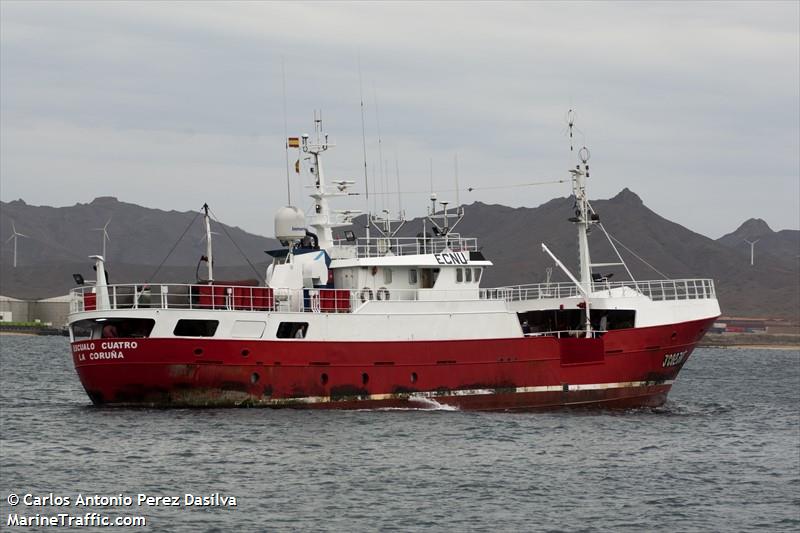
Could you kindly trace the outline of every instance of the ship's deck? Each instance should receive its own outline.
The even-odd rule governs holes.
[[[447,290],[429,289],[395,290],[389,293],[341,289],[292,289],[231,285],[163,284],[118,284],[102,287],[84,286],[71,290],[71,313],[101,310],[144,309],[198,309],[216,311],[252,311],[353,313],[368,301],[377,300],[384,302],[411,302],[415,301],[436,302],[495,301],[515,302],[552,300],[556,301],[569,298],[582,298],[577,286],[571,283],[543,283],[537,284],[489,288],[451,289]],[[706,300],[716,298],[713,279],[682,279],[592,283],[591,299],[645,298],[651,301]],[[103,290],[108,293],[108,304],[103,303]]]

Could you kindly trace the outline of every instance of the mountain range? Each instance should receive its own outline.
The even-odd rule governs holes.
[[[748,242],[754,243],[756,255],[760,257],[762,251],[780,258],[796,259],[800,253],[800,231],[790,230],[773,231],[763,219],[750,218],[734,231],[718,239],[717,241],[730,247],[738,249],[742,254],[750,255],[750,246]]]
[[[196,212],[162,211],[103,196],[85,204],[59,208],[27,205],[24,201],[0,202],[0,235],[4,240],[0,262],[0,294],[21,298],[40,298],[64,294],[73,284],[72,273],[82,273],[88,280],[93,278],[89,256],[102,250],[102,227],[108,222],[107,256],[111,282],[193,282],[200,257],[205,251],[203,220]],[[773,231],[762,219],[749,219],[733,232],[714,240],[692,231],[650,210],[635,193],[626,188],[612,198],[591,202],[610,238],[597,226],[589,237],[594,262],[617,262],[612,241],[637,279],[710,277],[715,280],[721,304],[725,315],[779,317],[797,320],[800,308],[800,230]],[[454,230],[463,236],[476,236],[485,256],[496,264],[486,272],[482,286],[544,282],[553,263],[539,245],[544,242],[573,272],[577,263],[577,245],[574,226],[567,221],[574,211],[574,197],[556,198],[534,208],[515,208],[478,202],[465,206],[466,215]],[[277,241],[214,221],[215,279],[262,278],[268,258],[263,251],[280,247]],[[415,236],[423,230],[421,218],[407,221],[398,236]],[[12,219],[17,232],[28,236],[18,238],[18,268],[13,268],[13,242],[5,242],[12,234]],[[627,280],[627,272],[619,267],[608,267],[615,280]],[[750,266],[750,247],[744,240],[757,241],[754,266]],[[352,230],[363,235],[364,218],[355,218]],[[551,271],[553,282],[566,280],[557,267]]]

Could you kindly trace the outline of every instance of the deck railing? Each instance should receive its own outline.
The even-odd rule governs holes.
[[[71,290],[71,312],[95,311],[101,309],[178,309],[300,312],[350,313],[372,300],[398,302],[413,301],[445,302],[479,300],[500,300],[510,302],[534,300],[573,298],[581,296],[577,287],[569,282],[492,288],[424,289],[390,290],[385,288],[353,290],[327,289],[286,289],[249,286],[160,284],[138,285],[109,285],[104,287],[84,286]],[[603,283],[594,283],[592,297],[647,297],[655,301],[672,300],[690,300],[715,298],[714,283],[709,279],[648,281]],[[108,303],[106,307],[104,293],[108,295]]]
[[[709,279],[681,279],[673,280],[634,281],[611,282],[596,282],[592,284],[591,296],[600,298],[605,297],[634,297],[643,295],[655,301],[672,300],[691,300],[716,298],[713,280]],[[485,289],[488,297],[504,299],[508,301],[518,301],[580,297],[581,293],[574,283],[543,283],[539,284],[522,285]]]
[[[414,301],[437,301],[444,302],[489,299],[478,288],[441,290],[422,289],[390,290],[386,288],[351,290],[318,288],[292,289],[247,286],[159,284],[129,285],[107,285],[104,289],[88,285],[71,290],[71,312],[95,311],[101,309],[169,309],[214,310],[308,312],[349,313],[372,300],[393,302]],[[108,296],[108,305],[104,303],[104,291]]]
[[[453,252],[469,252],[478,250],[477,239],[462,237],[458,234],[452,233],[444,237],[393,237],[389,238],[381,237],[359,238],[353,241],[341,240],[336,240],[334,250],[339,250],[342,255],[349,254],[353,257],[380,257],[388,255],[414,255],[440,253],[446,250]]]

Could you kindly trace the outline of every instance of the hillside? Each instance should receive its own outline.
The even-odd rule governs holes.
[[[65,293],[72,285],[71,273],[80,272],[89,280],[94,276],[86,256],[99,252],[102,232],[92,231],[110,219],[108,251],[111,282],[155,281],[192,282],[198,258],[203,253],[202,230],[199,216],[156,277],[152,274],[195,216],[193,212],[162,211],[121,202],[113,198],[97,198],[91,203],[59,208],[30,206],[20,201],[1,204],[0,233],[6,240],[11,233],[10,221],[13,217],[18,231],[31,237],[20,241],[19,268],[11,268],[11,243],[5,243],[2,250],[0,294],[28,299]],[[670,278],[710,277],[715,280],[725,315],[786,317],[797,320],[800,301],[797,254],[791,255],[792,238],[796,239],[797,231],[773,232],[766,224],[748,223],[717,241],[694,232],[653,212],[631,190],[625,189],[612,198],[592,202],[608,232],[619,241],[618,248],[637,279],[661,279],[660,275],[638,258],[628,248]],[[477,202],[465,207],[467,215],[457,228],[459,234],[477,237],[484,253],[496,265],[486,273],[483,286],[543,282],[553,261],[541,251],[540,243],[544,242],[572,269],[578,260],[574,226],[566,220],[573,212],[573,198],[556,198],[534,208],[514,208]],[[247,233],[240,229],[214,224],[216,268],[217,279],[255,278],[263,275],[266,259],[263,250],[279,246],[274,240]],[[616,259],[605,235],[597,228],[590,237],[594,262],[612,262]],[[755,266],[749,265],[749,251],[736,244],[742,235],[757,235],[765,241]],[[407,222],[400,235],[415,236],[422,230],[421,218]],[[624,269],[612,266],[602,273],[613,273],[615,281],[627,279]],[[231,234],[255,268],[255,273],[224,233]],[[553,270],[553,280],[565,280],[558,268]],[[363,223],[357,221],[353,230],[362,235]]]
[[[93,228],[102,228],[110,219],[106,254],[111,281],[119,283],[147,280],[152,281],[193,282],[199,257],[205,253],[204,230],[199,212],[162,211],[120,201],[112,197],[100,197],[89,203],[59,208],[29,205],[21,200],[0,204],[0,236],[4,236],[0,257],[0,294],[21,298],[41,298],[65,293],[73,286],[72,273],[82,273],[86,279],[94,279],[89,256],[102,251],[102,232]],[[280,246],[276,241],[213,221],[211,226],[214,233],[215,277],[219,279],[256,278],[263,275],[267,258],[263,251]],[[12,219],[17,231],[28,236],[18,241],[18,268],[13,268],[13,242],[6,242],[12,232]],[[158,265],[167,258],[155,279],[151,279]],[[248,260],[255,265],[258,275],[248,264]]]
[[[199,210],[192,212],[165,211],[122,202],[112,197],[100,197],[89,203],[65,207],[31,206],[20,200],[0,204],[0,234],[6,240],[12,233],[12,219],[18,232],[27,235],[27,239],[20,238],[19,258],[28,266],[51,262],[86,261],[87,256],[100,253],[102,246],[102,232],[94,229],[103,227],[110,219],[108,227],[107,261],[122,264],[158,265],[189,226],[188,231],[168,259],[165,266],[179,266],[194,265],[204,250],[204,230]],[[247,233],[239,228],[212,222],[212,231],[219,234],[215,238],[216,266],[231,266],[246,263],[226,234],[228,233],[251,260],[263,260],[263,250],[278,245],[275,240]],[[3,262],[11,261],[11,244],[3,242]]]
[[[800,306],[800,292],[797,261],[771,255],[766,256],[753,267],[749,266],[749,255],[745,258],[738,251],[668,220],[649,209],[636,194],[626,188],[611,199],[592,201],[606,230],[625,246],[670,278],[710,277],[715,280],[724,313],[746,316],[777,316],[797,319]],[[571,268],[576,268],[578,252],[574,226],[566,220],[573,212],[573,197],[552,199],[536,208],[512,208],[478,202],[466,206],[466,216],[456,229],[460,234],[478,237],[484,254],[496,264],[485,276],[484,286],[541,282],[546,279],[546,269],[553,266],[552,260],[541,251],[540,243],[544,243]],[[596,229],[590,237],[594,262],[614,262],[616,257],[602,231]],[[662,279],[660,275],[621,246],[616,245],[636,279]],[[421,230],[421,220],[413,220],[403,228],[402,235],[413,236]],[[615,280],[627,280],[625,271],[619,267],[609,267],[603,273],[613,273]],[[552,279],[564,281],[565,277],[555,267]]]
[[[750,258],[750,246],[746,241],[755,242],[755,259],[760,262],[764,255],[795,262],[800,255],[800,230],[789,230],[773,231],[764,220],[751,218],[747,220],[734,231],[718,239],[717,242],[734,249]]]

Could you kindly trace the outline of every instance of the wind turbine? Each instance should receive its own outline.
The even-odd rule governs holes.
[[[102,228],[93,228],[92,231],[101,231],[103,232],[102,255],[104,259],[107,259],[106,252],[106,241],[109,240],[110,242],[110,238],[107,232],[107,228],[111,221],[113,217],[111,217]]]
[[[28,236],[20,233],[16,230],[14,223],[12,219],[12,229],[13,233],[6,242],[14,241],[13,248],[13,267],[16,268],[17,266],[17,241],[19,237],[29,238]]]
[[[759,242],[760,238],[752,242],[744,238],[744,242],[748,243],[750,246],[751,250],[751,254],[750,265],[753,266],[754,264],[754,247],[757,242]]]

